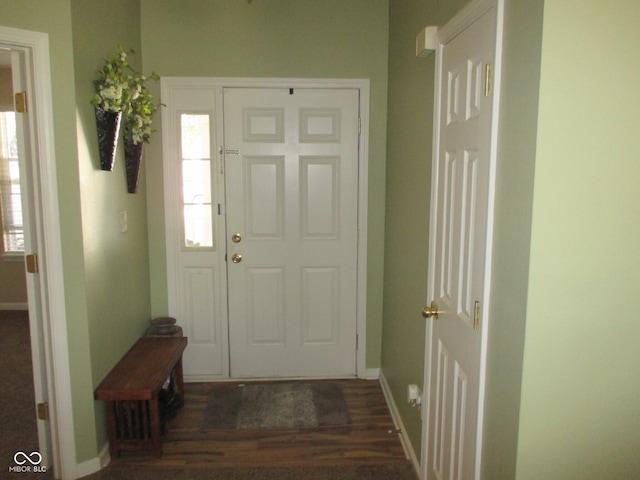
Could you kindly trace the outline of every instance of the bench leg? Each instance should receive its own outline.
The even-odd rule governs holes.
[[[184,402],[185,404],[184,387],[183,370],[182,361],[182,357],[181,355],[174,368],[174,369],[178,391],[182,398],[182,402],[184,406]]]
[[[160,418],[159,405],[157,396],[155,396],[149,401],[150,412],[151,434],[154,455],[159,459],[162,455],[161,435],[160,422]]]

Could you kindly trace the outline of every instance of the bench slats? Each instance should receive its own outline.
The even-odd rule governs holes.
[[[139,339],[108,374],[94,391],[95,400],[107,401],[107,420],[111,457],[115,459],[121,450],[152,449],[158,458],[162,453],[160,439],[160,424],[158,400],[158,393],[173,371],[179,393],[184,395],[182,368],[182,355],[188,341],[186,337],[144,337]]]

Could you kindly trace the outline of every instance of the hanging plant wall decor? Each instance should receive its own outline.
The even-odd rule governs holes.
[[[127,54],[134,50],[125,51],[118,45],[118,55],[105,59],[105,64],[99,72],[99,76],[94,82],[95,94],[91,101],[95,109],[101,169],[110,171],[113,169],[120,126],[123,126],[123,141],[125,148],[125,164],[127,179],[127,189],[129,193],[137,193],[140,168],[145,143],[149,143],[152,132],[152,118],[161,104],[154,103],[153,98],[146,85],[147,80],[159,80],[159,76],[155,73],[147,77],[133,70],[127,60]]]
[[[138,184],[141,165],[144,149],[144,143],[142,142],[135,144],[130,140],[125,138],[123,142],[124,143],[126,175],[127,179],[127,189],[128,193],[137,193]]]
[[[107,171],[111,171],[114,165],[118,138],[122,112],[107,111],[100,108],[96,107],[95,112],[98,140],[99,153],[101,169]]]
[[[131,94],[129,102],[124,110],[123,123],[123,140],[125,147],[125,160],[127,176],[128,193],[137,193],[140,169],[144,150],[144,144],[150,142],[152,131],[152,120],[155,113],[161,104],[155,104],[152,95],[145,84],[148,79],[159,80],[159,76],[155,72],[149,77],[138,74],[131,76],[129,86]]]
[[[105,64],[99,71],[98,77],[94,82],[95,94],[91,101],[95,109],[95,114],[98,138],[100,165],[102,170],[111,171],[114,165],[118,137],[122,113],[129,100],[130,94],[129,86],[130,80],[130,67],[127,61],[127,53],[120,46],[116,56],[105,59]]]

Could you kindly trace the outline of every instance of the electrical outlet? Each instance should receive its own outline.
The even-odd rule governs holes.
[[[408,401],[411,406],[416,407],[421,405],[421,392],[418,386],[414,384],[410,384],[408,387]]]

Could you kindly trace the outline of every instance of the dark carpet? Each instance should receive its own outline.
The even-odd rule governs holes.
[[[215,429],[310,428],[328,426],[349,425],[351,421],[342,389],[338,384],[329,382],[289,382],[285,383],[231,384],[222,383],[212,387],[202,425],[202,430]]]
[[[0,400],[2,404],[0,408],[0,478],[18,478],[26,480],[31,478],[48,479],[54,477],[49,473],[10,473],[8,468],[16,466],[14,455],[18,452],[24,452],[28,455],[39,450],[37,430],[29,328],[29,317],[27,311],[0,310]]]

